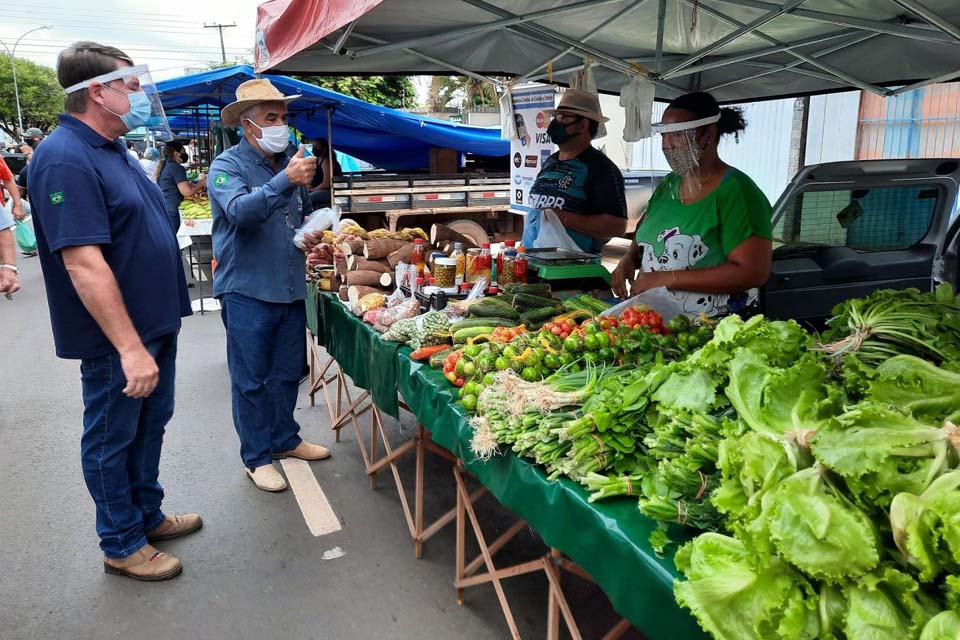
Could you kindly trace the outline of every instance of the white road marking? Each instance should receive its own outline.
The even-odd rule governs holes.
[[[340,523],[308,463],[300,459],[287,458],[280,461],[290,487],[292,488],[305,521],[312,535],[317,537],[340,531],[341,527]]]
[[[324,552],[322,556],[322,560],[330,560],[340,558],[346,555],[340,546],[338,546]]]

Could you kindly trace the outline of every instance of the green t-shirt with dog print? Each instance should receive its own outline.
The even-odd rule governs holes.
[[[658,186],[637,229],[636,238],[640,251],[640,270],[646,272],[709,268],[726,263],[730,253],[752,235],[771,240],[771,206],[765,195],[747,175],[732,168],[713,192],[696,203],[682,204],[679,195],[681,176],[670,172]],[[739,312],[756,300],[756,289],[733,295],[673,291],[687,314],[713,316]]]

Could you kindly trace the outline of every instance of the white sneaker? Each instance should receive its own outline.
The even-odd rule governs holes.
[[[246,473],[259,489],[269,492],[280,492],[287,489],[287,483],[281,475],[272,464],[266,464],[256,468],[252,471],[246,468]]]

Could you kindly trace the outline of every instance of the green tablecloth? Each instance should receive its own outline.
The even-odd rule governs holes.
[[[650,639],[698,639],[706,637],[693,618],[675,603],[672,586],[676,573],[672,557],[658,558],[650,547],[648,539],[656,524],[638,511],[636,499],[625,498],[589,504],[587,491],[570,480],[549,481],[540,467],[509,452],[485,462],[476,459],[468,448],[472,433],[466,412],[456,402],[456,391],[439,372],[409,358],[409,348],[388,345],[396,364],[392,370],[400,393],[420,422],[432,432],[433,440],[459,457],[471,472],[506,507],[529,523],[548,545],[561,551],[588,572],[607,595],[618,612],[629,620]],[[383,366],[383,348],[378,349],[369,343],[370,338],[379,341],[375,333],[330,296],[320,295],[324,334],[342,344],[331,352],[343,369],[362,387],[356,376],[386,384],[386,377],[377,371],[360,371],[370,365]],[[371,350],[366,353],[351,346],[362,346]]]
[[[394,417],[399,417],[397,373],[400,360],[397,355],[399,344],[383,341],[375,330],[355,316],[332,294],[321,292],[316,297],[318,302],[320,331],[323,338],[321,343],[357,386],[369,391],[374,402],[381,410]]]

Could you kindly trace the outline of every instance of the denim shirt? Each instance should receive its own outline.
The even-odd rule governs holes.
[[[272,159],[262,155],[245,138],[240,144],[222,153],[211,165],[207,182],[213,214],[212,240],[217,266],[214,278],[214,296],[219,297],[226,293],[237,293],[266,302],[288,303],[306,298],[305,256],[293,243],[293,237],[303,218],[300,190],[288,179],[284,171],[289,161],[286,156],[277,155],[278,169],[274,170]]]

